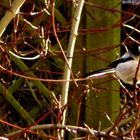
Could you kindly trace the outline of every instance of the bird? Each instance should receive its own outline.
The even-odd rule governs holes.
[[[133,85],[136,83],[136,84],[140,84],[140,53],[140,46],[136,47],[132,47],[134,48],[128,50],[119,58],[110,64],[107,68],[87,73],[84,76],[84,78],[89,79],[100,78],[105,76],[106,75],[110,74],[114,75],[121,81],[126,84]]]

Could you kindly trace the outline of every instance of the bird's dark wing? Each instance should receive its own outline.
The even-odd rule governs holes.
[[[102,69],[95,71],[84,74],[83,77],[86,78],[99,77],[100,78],[105,75],[111,73],[115,72],[114,68],[111,68],[107,67],[106,69]]]
[[[134,58],[133,57],[129,57],[125,58],[121,57],[123,58],[120,58],[111,63],[108,67],[111,68],[115,68],[118,64],[126,62],[130,60],[134,60]]]

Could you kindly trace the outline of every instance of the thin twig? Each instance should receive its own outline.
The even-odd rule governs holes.
[[[91,134],[91,133],[88,128],[81,127],[77,126],[68,125],[54,124],[42,124],[44,125],[39,125],[33,126],[28,130],[32,131],[30,130],[34,131],[35,130],[52,129],[63,129],[73,132],[82,132]],[[113,138],[115,140],[116,138],[116,140],[120,138],[120,137],[113,135],[108,135],[106,132],[94,130],[92,128],[92,133],[97,137],[104,137]],[[24,130],[17,130],[17,131],[7,134],[4,135],[7,137],[11,137],[18,134],[22,132]],[[124,139],[131,140],[129,137],[124,137]]]

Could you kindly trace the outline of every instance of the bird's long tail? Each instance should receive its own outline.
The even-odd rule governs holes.
[[[91,72],[85,74],[83,77],[89,79],[94,78],[92,79],[96,78],[100,78],[104,77],[109,74],[111,74],[115,72],[115,69],[113,68],[106,68],[108,69],[103,69]]]

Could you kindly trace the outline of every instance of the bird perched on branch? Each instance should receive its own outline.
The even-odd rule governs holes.
[[[140,61],[139,63],[140,59],[140,46],[138,47],[133,47],[133,48],[129,50],[123,55],[118,59],[111,63],[107,68],[92,72],[85,74],[85,76],[84,77],[88,79],[96,78],[100,77],[98,78],[102,77],[107,74],[113,74],[117,76],[120,80],[127,84],[128,84],[132,85],[136,83],[136,84],[140,84]]]

